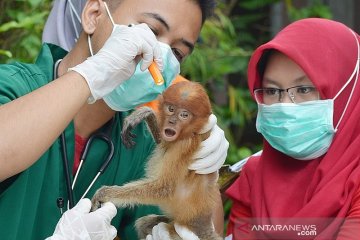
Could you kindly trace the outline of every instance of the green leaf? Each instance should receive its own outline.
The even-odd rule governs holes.
[[[7,50],[0,49],[0,55],[3,55],[9,58],[11,58],[13,56],[11,52]]]
[[[43,0],[28,0],[30,4],[33,8],[38,7],[42,1]]]
[[[8,31],[12,29],[25,28],[31,29],[34,25],[44,23],[44,19],[47,14],[47,12],[40,12],[42,13],[38,13],[31,16],[26,17],[19,22],[15,21],[11,21],[0,25],[0,33]]]

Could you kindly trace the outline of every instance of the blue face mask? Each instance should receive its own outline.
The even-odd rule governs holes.
[[[272,147],[287,155],[300,160],[314,159],[326,153],[332,141],[335,131],[333,124],[333,99],[325,100],[311,101],[299,104],[287,103],[280,103],[269,105],[259,104],[256,125],[258,132],[262,134]]]
[[[107,105],[112,109],[116,111],[127,111],[133,109],[138,106],[145,103],[149,102],[153,100],[167,88],[169,87],[171,83],[180,72],[180,66],[178,61],[173,54],[171,48],[167,44],[159,42],[160,47],[162,52],[163,68],[162,74],[165,81],[163,85],[156,85],[149,71],[148,70],[142,71],[140,69],[140,62],[137,66],[135,72],[130,79],[127,80],[110,93],[103,98]]]
[[[339,91],[333,99],[310,101],[297,104],[293,103],[278,103],[270,105],[258,104],[258,112],[256,124],[257,131],[262,134],[272,147],[285,154],[299,160],[310,160],[321,156],[327,152],[332,142],[335,133],[346,111],[356,85],[359,74],[359,61],[360,57],[359,48],[359,42],[354,34],[358,47],[358,58],[353,72],[348,80],[345,84]],[[344,110],[335,128],[333,126],[333,117],[334,101],[355,76],[355,82]]]
[[[154,80],[148,70],[142,71],[140,70],[141,62],[137,65],[134,73],[131,78],[130,78],[116,88],[110,93],[103,98],[106,104],[112,109],[116,111],[127,111],[133,109],[138,106],[156,99],[158,95],[162,93],[165,89],[169,87],[171,83],[180,72],[180,64],[169,45],[159,42],[159,44],[162,54],[163,68],[162,75],[164,79],[164,84],[160,85],[155,84]],[[113,20],[106,4],[105,7],[114,28],[116,25]],[[88,34],[88,42],[91,55],[93,55],[90,36]]]

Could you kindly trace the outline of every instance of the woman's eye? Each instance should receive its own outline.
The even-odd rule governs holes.
[[[174,48],[172,48],[173,53],[179,62],[183,62],[181,61],[183,60],[185,56],[181,50]]]
[[[267,88],[269,89],[264,89],[264,94],[270,96],[276,95],[278,91],[278,89],[272,88]]]
[[[297,93],[304,94],[306,94],[311,92],[316,88],[312,87],[300,87],[297,89]]]

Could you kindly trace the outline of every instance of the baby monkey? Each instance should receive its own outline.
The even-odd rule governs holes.
[[[199,149],[201,142],[209,136],[209,132],[205,134],[201,132],[211,113],[211,104],[205,90],[200,84],[192,82],[180,82],[169,87],[159,98],[159,112],[155,113],[151,108],[143,107],[135,111],[125,119],[122,134],[123,143],[130,148],[135,144],[133,140],[135,136],[130,131],[143,120],[146,120],[155,140],[158,144],[147,164],[146,176],[142,179],[120,186],[104,186],[97,191],[92,199],[93,209],[97,208],[101,203],[109,201],[114,203],[118,207],[124,207],[139,204],[158,205],[167,216],[150,215],[139,219],[136,223],[139,238],[144,239],[150,233],[153,227],[160,222],[168,222],[171,239],[181,239],[176,233],[173,226],[174,222],[187,227],[201,239],[223,239],[216,234],[211,219],[217,196],[219,192],[217,184],[217,173],[202,175],[188,169],[189,165],[194,161],[194,155]]]

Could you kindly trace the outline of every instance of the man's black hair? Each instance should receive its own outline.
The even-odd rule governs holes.
[[[210,17],[214,14],[214,11],[216,4],[215,0],[192,0],[196,2],[200,7],[202,14],[202,23],[204,23],[207,18]]]

